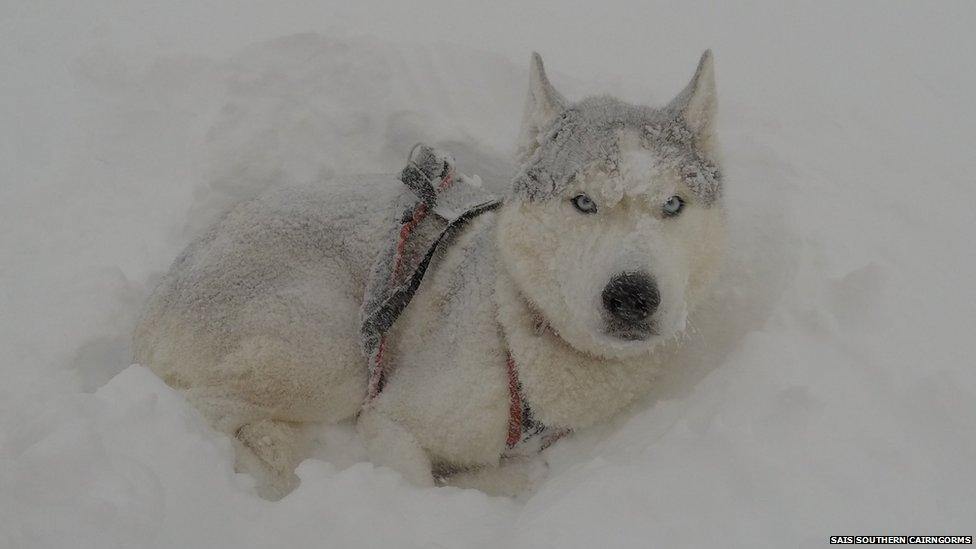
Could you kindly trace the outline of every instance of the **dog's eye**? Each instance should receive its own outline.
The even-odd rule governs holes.
[[[675,195],[670,197],[664,204],[662,207],[663,212],[665,216],[672,217],[678,215],[683,208],[685,203],[680,197]]]
[[[597,204],[585,194],[580,194],[573,198],[572,202],[576,209],[581,212],[587,214],[597,213]]]

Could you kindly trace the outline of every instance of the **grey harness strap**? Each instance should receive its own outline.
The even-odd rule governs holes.
[[[419,143],[411,151],[407,165],[400,174],[400,180],[416,195],[408,203],[391,231],[388,248],[380,252],[375,260],[368,282],[360,320],[361,348],[368,361],[368,379],[367,404],[381,391],[387,377],[388,367],[383,360],[387,333],[416,293],[434,255],[472,219],[501,205],[500,199],[483,191],[472,183],[478,180],[456,173],[452,157],[443,152]]]

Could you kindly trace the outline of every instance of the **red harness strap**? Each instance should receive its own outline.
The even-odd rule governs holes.
[[[503,456],[524,455],[526,448],[520,449],[516,448],[525,443],[536,452],[541,452],[564,436],[570,433],[570,429],[549,427],[534,418],[530,405],[522,395],[522,388],[518,375],[518,368],[510,352],[507,358],[507,365],[509,396],[509,414],[508,431],[506,439],[506,446],[508,450]],[[535,440],[534,445],[528,442]]]
[[[390,275],[390,282],[394,283],[400,276],[406,248],[410,235],[417,226],[428,214],[429,210],[426,202],[419,202],[413,210],[411,218],[403,224],[399,230],[393,269]],[[373,366],[367,388],[367,401],[371,400],[379,394],[385,382],[385,371],[383,360],[386,342],[386,334],[382,334],[378,347],[372,357]],[[454,170],[448,172],[438,184],[438,190],[443,190],[451,186],[454,180]]]
[[[514,360],[509,353],[507,360],[508,383],[510,399],[510,414],[508,426],[508,433],[506,441],[506,445],[510,449],[514,447],[521,441],[522,435],[522,406],[520,389]]]
[[[417,205],[410,220],[402,225],[399,234],[399,238],[396,251],[395,266],[391,274],[391,282],[401,275],[400,274],[404,251],[410,235],[414,229],[428,214],[428,207],[426,202],[422,202]],[[438,190],[440,191],[450,187],[453,182],[454,173],[452,171],[445,175],[438,185]]]
[[[416,226],[427,216],[428,211],[426,202],[420,202],[415,209],[411,219],[403,224],[399,232],[399,236],[397,244],[395,260],[395,266],[391,274],[391,282],[399,277],[402,266],[404,252],[410,235]]]

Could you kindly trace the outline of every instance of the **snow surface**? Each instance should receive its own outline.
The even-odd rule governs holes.
[[[699,7],[577,2],[554,5],[499,2],[472,4],[175,1],[140,5],[108,0],[49,3],[18,0],[0,10],[0,507],[0,547],[366,547],[819,546],[838,534],[972,534],[976,523],[976,337],[974,178],[976,3],[823,3],[799,9],[777,3]],[[714,303],[655,393],[612,424],[564,440],[549,450],[550,476],[538,492],[520,502],[452,488],[419,489],[366,462],[349,426],[321,429],[322,449],[299,467],[300,489],[276,504],[255,497],[248,477],[234,474],[231,444],[144,367],[128,365],[128,333],[148,289],[180,249],[227,205],[273,185],[351,172],[396,170],[413,142],[421,138],[452,146],[487,181],[505,177],[524,98],[530,49],[542,51],[556,87],[570,98],[606,91],[632,101],[664,103],[684,85],[706,46],[715,51],[733,249]]]

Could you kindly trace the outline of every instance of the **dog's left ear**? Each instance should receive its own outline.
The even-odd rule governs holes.
[[[554,88],[546,75],[542,59],[538,53],[533,52],[530,63],[529,92],[526,101],[518,144],[515,155],[517,164],[521,165],[531,157],[539,145],[538,139],[541,133],[545,131],[556,117],[565,109],[566,101]]]
[[[676,113],[696,136],[699,146],[708,154],[714,153],[715,139],[715,120],[717,108],[717,102],[713,56],[710,50],[706,50],[702,55],[696,71],[690,82],[680,94],[668,105],[668,109]]]

